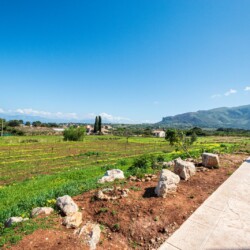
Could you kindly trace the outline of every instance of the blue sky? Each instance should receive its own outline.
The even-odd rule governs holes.
[[[0,82],[1,88],[0,113],[41,115],[46,117],[87,119],[99,114],[114,122],[134,122],[159,121],[163,116],[224,106],[236,106],[250,104],[250,1],[246,0],[188,0],[156,0],[112,0],[100,1],[90,0],[55,1],[42,0],[35,1],[1,0],[0,5]]]

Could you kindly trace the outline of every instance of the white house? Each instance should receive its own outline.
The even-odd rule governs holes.
[[[152,132],[154,136],[162,138],[165,138],[165,131],[159,130],[155,130]]]

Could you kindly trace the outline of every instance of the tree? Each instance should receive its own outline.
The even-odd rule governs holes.
[[[63,134],[65,142],[66,141],[83,141],[86,133],[86,129],[85,127],[81,127],[75,128],[71,126],[72,127],[68,127],[70,128],[64,130]]]
[[[25,124],[25,126],[30,126],[31,124],[28,120]]]
[[[16,127],[20,125],[19,120],[11,120],[8,122],[8,126],[12,127]]]
[[[197,140],[197,136],[194,132],[191,137],[187,137],[185,133],[182,131],[173,129],[168,129],[166,132],[165,140],[169,141],[169,142],[171,146],[175,146],[176,148],[176,150],[183,150],[190,158],[191,156],[189,153],[189,149],[192,144]]]
[[[96,116],[95,120],[94,129],[94,133],[96,133],[100,130],[98,130],[99,120],[99,116]]]
[[[41,126],[42,123],[39,121],[34,121],[32,124],[32,126],[37,127]]]
[[[101,128],[102,130],[102,120],[101,116],[98,116],[98,130],[100,134],[102,133]]]

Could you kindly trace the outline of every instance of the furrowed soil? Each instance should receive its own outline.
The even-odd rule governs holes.
[[[161,245],[204,201],[210,195],[240,166],[242,162],[248,156],[243,154],[233,155],[220,155],[221,167],[218,169],[213,169],[203,172],[198,172],[189,180],[180,182],[176,193],[167,196],[167,198],[159,198],[154,194],[154,190],[157,184],[157,179],[147,182],[134,182],[127,180],[122,187],[130,190],[128,197],[112,201],[101,201],[94,199],[96,190],[84,193],[73,198],[80,208],[83,215],[83,223],[90,221],[99,223],[102,228],[101,239],[96,249],[155,249]],[[16,250],[25,249],[88,249],[84,244],[81,239],[73,234],[74,229],[67,229],[61,225],[61,218],[57,217],[57,228],[42,230],[37,230],[33,234],[26,236],[16,245],[11,248]]]

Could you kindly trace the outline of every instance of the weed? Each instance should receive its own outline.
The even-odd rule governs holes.
[[[140,187],[132,186],[129,188],[134,191],[141,191],[141,188]]]
[[[120,229],[120,225],[121,224],[117,223],[115,224],[114,224],[112,228],[113,228],[113,231],[119,231]]]
[[[113,210],[112,209],[112,214],[113,216],[117,214],[117,211]]]
[[[100,215],[100,213],[104,213],[108,212],[108,208],[104,207],[102,208],[100,208],[98,212]]]

